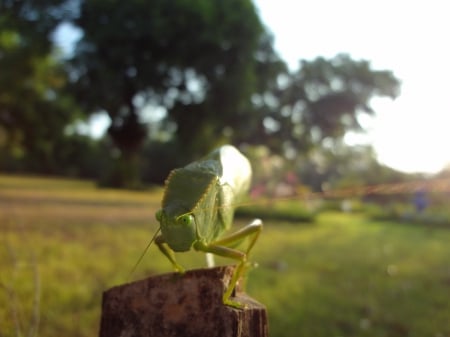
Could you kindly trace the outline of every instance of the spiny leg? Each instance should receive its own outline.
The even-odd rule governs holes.
[[[229,299],[239,279],[242,275],[245,269],[247,261],[247,257],[250,251],[253,247],[258,238],[263,226],[262,221],[256,218],[253,222],[239,230],[221,239],[205,245],[203,242],[196,242],[194,245],[194,249],[202,251],[212,253],[217,255],[234,259],[240,261],[235,270],[229,285],[223,296],[223,303],[229,305],[236,307],[242,307],[239,303],[234,302]],[[251,235],[251,238],[249,244],[245,252],[230,248],[225,246],[231,245]]]
[[[172,264],[175,270],[181,273],[185,273],[185,269],[180,265],[176,262],[175,255],[174,251],[171,249],[165,241],[163,236],[162,235],[158,235],[155,240],[156,245],[157,245],[160,250],[169,260]]]
[[[251,223],[247,225],[235,232],[231,233],[231,234],[213,242],[213,244],[218,245],[225,245],[225,246],[236,243],[236,242],[249,236],[253,234],[253,236],[247,248],[245,253],[248,254],[253,247],[258,238],[263,226],[262,220],[258,219],[254,219]]]
[[[227,303],[238,281],[243,274],[247,263],[247,258],[250,252],[257,240],[261,232],[263,225],[261,219],[254,219],[251,223],[234,233],[213,243],[218,244],[222,244],[226,245],[229,244],[233,244],[234,242],[246,237],[251,236],[250,241],[245,252],[244,257],[236,268],[232,278],[230,282],[230,285],[224,295],[223,294],[224,303]]]

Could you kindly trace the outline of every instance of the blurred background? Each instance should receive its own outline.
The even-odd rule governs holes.
[[[206,0],[94,0],[0,0],[0,336],[91,336],[97,334],[102,290],[123,282],[157,227],[154,217],[163,193],[162,185],[170,170],[195,160],[219,145],[230,143],[238,147],[251,161],[254,171],[252,187],[244,206],[237,209],[236,225],[243,225],[255,216],[265,220],[265,231],[255,249],[254,258],[261,266],[249,273],[248,292],[269,307],[270,336],[450,336],[450,259],[449,162],[447,120],[450,104],[446,96],[450,53],[444,42],[450,28],[443,1],[418,1],[407,3],[382,1]],[[133,279],[171,270],[169,264],[152,247]],[[204,266],[201,254],[180,254],[183,263],[192,268]]]

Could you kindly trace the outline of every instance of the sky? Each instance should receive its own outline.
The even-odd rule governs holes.
[[[397,1],[387,0],[370,1],[364,0],[312,0],[308,1],[292,0],[255,0],[261,19],[274,36],[275,48],[291,69],[296,70],[300,59],[313,59],[319,56],[332,57],[339,53],[348,53],[352,58],[369,60],[373,68],[379,70],[390,70],[402,81],[401,94],[396,100],[384,99],[376,99],[371,104],[377,113],[375,118],[366,118],[364,121],[368,131],[366,135],[349,135],[346,140],[349,144],[360,143],[371,143],[375,148],[379,161],[396,169],[407,172],[423,172],[434,173],[439,171],[450,162],[450,151],[446,150],[450,143],[450,101],[448,92],[450,76],[450,48],[447,41],[450,28],[446,1],[428,0]]]
[[[313,59],[319,56],[330,58],[339,53],[347,53],[355,60],[364,59],[370,61],[373,68],[379,70],[391,70],[402,83],[401,94],[396,100],[374,99],[371,104],[377,113],[375,118],[363,119],[367,132],[363,135],[349,134],[346,139],[349,144],[372,143],[380,162],[401,171],[435,173],[450,163],[450,151],[446,150],[450,142],[448,127],[450,120],[450,101],[448,91],[450,76],[450,48],[447,41],[450,28],[446,0],[418,0],[404,1],[380,0],[376,1],[360,0],[254,0],[262,21],[274,36],[275,48],[292,70],[297,69],[300,59]],[[62,27],[59,41],[67,50],[80,35],[70,27]],[[96,116],[93,133],[101,134],[109,122],[108,117]]]

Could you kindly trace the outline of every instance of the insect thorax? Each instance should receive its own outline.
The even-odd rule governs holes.
[[[171,216],[175,217],[186,213],[190,213],[194,216],[197,228],[198,238],[210,241],[221,233],[225,228],[225,224],[220,216],[218,210],[222,208],[220,195],[221,189],[219,185],[219,177],[213,173],[197,171],[186,168],[181,168],[173,170],[166,181],[166,188],[162,204],[163,209],[171,210]],[[174,214],[175,209],[181,214]]]

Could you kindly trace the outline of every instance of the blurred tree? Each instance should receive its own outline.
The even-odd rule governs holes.
[[[400,84],[391,71],[372,70],[369,61],[354,61],[347,55],[341,54],[329,60],[319,57],[312,61],[301,61],[300,68],[295,73],[287,73],[279,77],[279,86],[275,90],[267,92],[256,98],[263,116],[260,120],[264,133],[255,139],[260,142],[262,138],[267,138],[266,143],[284,151],[287,156],[292,158],[300,153],[304,153],[319,145],[333,146],[333,142],[340,141],[347,131],[363,131],[358,119],[359,114],[365,113],[373,116],[374,112],[370,105],[370,100],[376,96],[387,96],[394,99],[398,94]]]
[[[13,1],[1,0],[0,6],[0,148],[4,155],[14,158],[22,157],[24,161],[23,165],[29,169],[40,172],[52,172],[58,164],[54,162],[54,158],[52,154],[55,144],[63,135],[64,128],[73,117],[73,106],[71,100],[66,96],[60,94],[66,81],[66,77],[62,67],[52,55],[52,47],[51,34],[60,22],[68,17],[70,10],[67,1],[56,0],[30,1]]]
[[[347,131],[362,129],[357,118],[361,113],[374,114],[369,101],[376,96],[397,97],[399,82],[391,72],[372,70],[368,61],[356,61],[345,55],[339,55],[329,60],[322,58],[302,62],[298,71],[290,72],[274,51],[272,37],[265,31],[250,0],[209,1],[157,0],[150,2],[134,0],[125,2],[116,0],[78,1],[69,0],[17,1],[0,0],[0,146],[15,156],[21,156],[37,170],[50,172],[58,165],[57,161],[67,162],[72,157],[65,155],[80,146],[96,152],[97,148],[81,139],[63,139],[65,126],[73,119],[77,111],[71,99],[62,92],[67,80],[65,71],[52,54],[51,34],[60,22],[76,17],[75,22],[84,32],[68,68],[73,92],[88,113],[101,111],[108,112],[112,122],[108,132],[118,151],[117,170],[108,177],[119,186],[139,186],[139,170],[145,167],[148,177],[164,177],[164,172],[154,166],[169,168],[183,163],[223,142],[264,144],[289,158],[294,158],[313,149],[333,149]],[[148,128],[143,122],[142,114],[149,106],[164,107],[168,116],[159,124],[165,127],[165,143],[146,146],[145,155],[161,158],[162,153],[169,162],[162,166],[159,160],[139,164],[139,155],[147,138]],[[61,144],[68,144],[69,151],[63,149]]]
[[[342,141],[336,141],[335,145],[332,149],[328,148],[315,148],[311,153],[309,158],[303,158],[302,162],[298,163],[299,173],[303,181],[307,181],[310,187],[316,191],[320,191],[330,189],[342,189],[389,183],[393,183],[405,181],[412,176],[395,170],[379,163],[373,148],[369,145],[365,145],[349,146]]]
[[[138,183],[139,154],[147,134],[147,129],[141,119],[141,111],[150,105],[165,107],[168,112],[168,119],[176,124],[175,134],[177,142],[183,145],[183,151],[178,154],[185,161],[196,152],[205,152],[217,144],[228,140],[232,134],[233,127],[240,122],[251,103],[250,97],[258,88],[258,66],[263,60],[257,53],[259,47],[263,45],[264,30],[251,0],[234,0],[224,1],[198,0],[186,2],[182,0],[128,1],[81,1],[81,15],[75,22],[84,34],[76,49],[71,72],[75,93],[88,111],[106,111],[112,122],[108,132],[121,155],[122,174],[115,175],[117,184],[131,186]],[[273,50],[261,51],[266,60],[270,58],[277,67],[282,66],[282,62],[274,56]]]
[[[63,138],[55,145],[53,155],[58,164],[58,169],[57,173],[65,176],[86,178],[93,179],[97,179],[103,176],[111,164],[111,158],[110,154],[112,147],[111,143],[109,139],[94,139],[89,136],[74,133]]]

